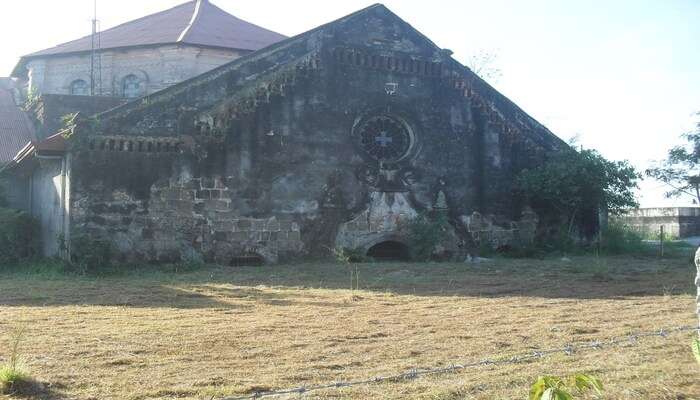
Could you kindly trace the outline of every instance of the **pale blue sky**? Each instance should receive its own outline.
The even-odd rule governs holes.
[[[666,149],[678,141],[678,136],[692,127],[695,112],[700,110],[700,0],[639,0],[595,1],[515,0],[469,1],[444,0],[416,1],[396,0],[383,3],[442,47],[453,49],[456,59],[464,61],[471,55],[483,51],[498,53],[496,64],[503,74],[493,85],[565,140],[577,134],[583,146],[597,149],[609,158],[629,160],[641,169],[648,166],[650,160],[663,158]],[[8,75],[20,55],[48,47],[89,33],[93,0],[25,0],[3,3],[3,22],[0,26],[0,75]],[[216,4],[236,16],[288,35],[297,34],[371,4],[361,0],[325,1],[211,0]],[[98,14],[104,28],[179,4],[182,0],[98,0]],[[690,204],[687,200],[666,201],[657,182],[643,184],[641,203],[646,206]]]

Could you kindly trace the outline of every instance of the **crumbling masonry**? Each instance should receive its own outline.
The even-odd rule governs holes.
[[[242,258],[257,257],[269,262],[330,254],[330,249],[345,247],[365,250],[388,241],[406,244],[406,222],[418,215],[444,214],[452,227],[439,251],[455,255],[479,241],[498,246],[531,239],[537,228],[538,216],[512,193],[514,178],[520,170],[540,164],[549,154],[567,148],[563,142],[453,58],[383,6],[377,5],[258,51],[181,84],[77,123],[68,140],[70,159],[70,232],[81,232],[113,242],[123,260],[169,261],[200,259],[231,265]]]

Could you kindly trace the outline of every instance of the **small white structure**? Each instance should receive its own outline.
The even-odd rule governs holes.
[[[699,319],[699,329],[700,327],[700,248],[697,249],[695,256],[695,264],[697,269],[696,280],[695,278],[695,283],[697,287],[697,295],[696,299],[697,307],[697,312]],[[698,333],[700,337],[700,330]]]

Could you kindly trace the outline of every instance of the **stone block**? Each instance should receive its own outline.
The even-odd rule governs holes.
[[[250,231],[252,227],[252,224],[250,220],[245,219],[243,220],[239,220],[236,224],[236,229],[239,231]]]
[[[279,224],[280,230],[283,231],[291,231],[292,229],[292,222],[290,221],[280,221]]]
[[[229,209],[229,203],[225,201],[221,200],[204,200],[204,208],[213,211],[228,211]]]
[[[181,200],[180,189],[172,189],[168,188],[170,189],[165,189],[161,191],[161,198],[165,200]]]
[[[235,242],[243,242],[249,240],[250,236],[249,237],[250,233],[249,232],[237,231],[238,232],[234,232],[230,235],[230,239]]]
[[[214,232],[214,240],[219,241],[228,241],[229,237],[230,234],[226,232]]]
[[[206,189],[202,189],[204,190],[197,190],[196,193],[196,199],[201,200],[207,200],[211,199],[211,191]]]
[[[257,220],[257,219],[252,221],[252,228],[250,228],[254,231],[264,231],[266,228],[266,221],[264,220]]]
[[[199,178],[193,178],[182,183],[182,188],[186,190],[196,190],[201,188],[201,179]]]
[[[258,232],[259,234],[259,238],[258,240],[266,241],[270,241],[271,239],[271,232],[265,231],[263,232]]]
[[[193,190],[180,189],[180,199],[183,200],[194,201],[195,199],[195,191]]]
[[[153,229],[147,228],[143,228],[141,232],[141,237],[144,239],[153,239],[155,235],[155,233]]]
[[[202,178],[201,179],[201,187],[204,189],[211,189],[215,188],[215,182],[214,178],[204,177]]]
[[[214,231],[219,231],[232,232],[234,229],[234,225],[233,221],[215,221],[212,226],[212,227]]]
[[[177,213],[184,214],[191,214],[193,211],[193,202],[182,200],[168,200],[167,205],[168,209]]]
[[[268,221],[267,222],[266,226],[266,230],[272,232],[276,232],[280,230],[280,225],[279,220],[278,222],[276,218],[273,218]]]

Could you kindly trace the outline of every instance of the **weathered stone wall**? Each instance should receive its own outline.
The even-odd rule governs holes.
[[[125,99],[110,97],[99,97],[66,95],[44,94],[35,99],[30,105],[28,110],[30,117],[34,120],[35,132],[37,139],[42,139],[56,133],[65,128],[65,121],[62,119],[69,114],[79,113],[84,117],[92,116],[123,104],[127,101]]]
[[[65,213],[63,198],[65,191],[64,163],[62,159],[42,159],[38,161],[39,167],[34,170],[30,184],[31,214],[40,224],[40,238],[42,254],[47,257],[58,256],[60,251],[59,240],[64,233]]]
[[[651,235],[658,235],[662,225],[666,236],[671,237],[684,238],[694,236],[700,236],[700,207],[668,207],[666,208],[644,208],[630,211],[623,215],[614,217],[614,221],[624,224],[640,232]]]
[[[380,5],[372,11],[282,43],[150,98],[148,104],[134,102],[103,115],[99,121],[85,121],[76,128],[73,150],[76,156],[73,180],[73,227],[111,238],[126,258],[166,261],[196,256],[223,264],[254,252],[270,262],[293,257],[328,255],[335,247],[368,247],[386,240],[407,241],[402,224],[421,213],[444,213],[452,224],[456,246],[464,246],[475,234],[496,242],[495,236],[507,231],[498,241],[506,243],[522,233],[533,231],[533,219],[511,194],[516,171],[541,161],[545,154],[564,148],[564,144],[478,78]],[[475,224],[474,211],[482,212],[489,223]]]
[[[142,97],[206,72],[241,56],[243,52],[232,50],[203,48],[187,45],[162,45],[164,46],[109,50],[103,50],[101,54],[101,85],[96,85],[102,89],[95,94],[106,96],[123,97],[122,84],[125,77],[131,74],[136,75],[142,82]],[[89,53],[84,54],[51,56],[31,60],[27,65],[30,86],[36,93],[49,94],[71,94],[70,89],[71,82],[80,79],[90,83],[91,57]]]

